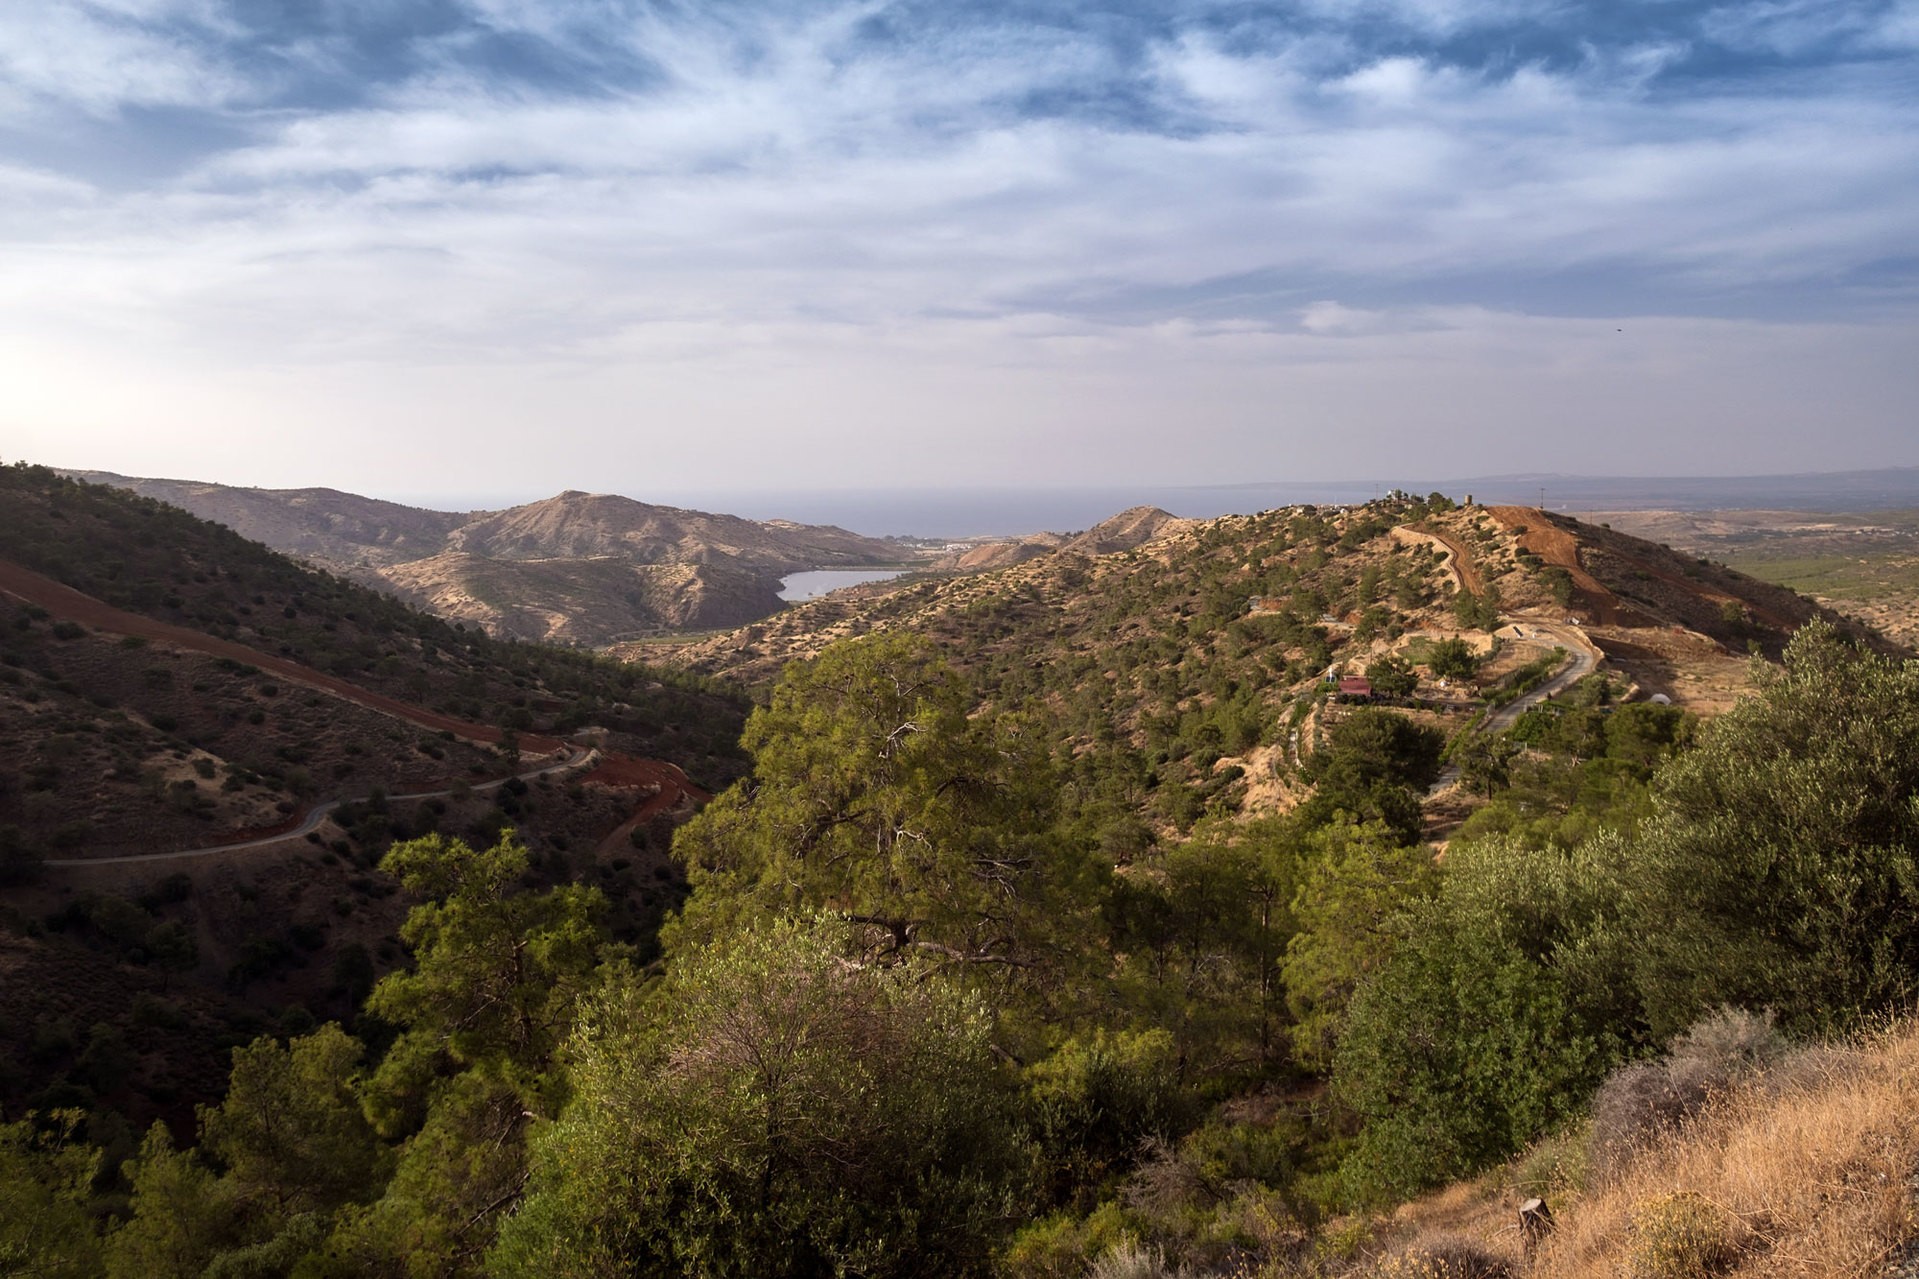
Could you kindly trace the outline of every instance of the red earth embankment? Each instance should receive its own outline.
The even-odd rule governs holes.
[[[578,779],[580,784],[597,784],[615,788],[627,788],[652,792],[629,819],[607,835],[599,845],[599,855],[608,856],[625,846],[632,831],[659,814],[673,811],[684,804],[698,805],[711,798],[710,794],[691,783],[680,768],[662,761],[605,753],[596,767]]]
[[[1609,626],[1651,624],[1647,620],[1624,608],[1612,591],[1590,574],[1580,562],[1578,540],[1554,523],[1549,515],[1541,509],[1515,506],[1497,506],[1488,508],[1501,527],[1520,530],[1519,541],[1521,548],[1537,556],[1546,563],[1563,569],[1572,578],[1577,603],[1590,613],[1595,624]]]

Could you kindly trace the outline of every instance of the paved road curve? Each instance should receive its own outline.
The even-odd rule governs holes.
[[[1525,711],[1566,689],[1595,670],[1603,655],[1577,626],[1561,623],[1527,621],[1514,622],[1515,627],[1524,631],[1526,640],[1545,639],[1566,650],[1571,659],[1569,664],[1545,683],[1503,707],[1482,722],[1481,732],[1494,733],[1510,729]]]
[[[1487,716],[1475,731],[1487,734],[1502,732],[1512,727],[1527,710],[1566,689],[1595,670],[1604,655],[1576,625],[1560,622],[1545,622],[1523,619],[1510,624],[1525,632],[1525,640],[1548,640],[1566,651],[1570,659],[1567,665],[1542,685]],[[1459,781],[1459,766],[1448,764],[1428,791],[1428,798],[1436,797]]]

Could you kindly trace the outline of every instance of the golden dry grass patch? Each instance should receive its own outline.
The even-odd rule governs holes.
[[[1542,1249],[1534,1274],[1562,1279],[1678,1279],[1709,1274],[1800,1279],[1862,1279],[1898,1273],[1893,1268],[1919,1241],[1919,1028],[1909,1024],[1848,1048],[1807,1048],[1737,1089],[1647,1149],[1614,1180],[1563,1206],[1557,1231]]]

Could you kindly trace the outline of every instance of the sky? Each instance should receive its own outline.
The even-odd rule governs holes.
[[[1754,474],[1919,464],[1919,0],[1299,0],[1268,4],[1219,0],[7,0],[0,4],[0,459],[279,487],[323,484],[381,495],[955,486],[1217,484],[1511,473]]]

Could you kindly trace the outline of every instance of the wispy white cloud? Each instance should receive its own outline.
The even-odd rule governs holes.
[[[155,24],[206,19],[208,5],[176,0],[104,0],[98,3],[35,3],[0,6],[0,89],[13,97],[16,109],[48,104],[66,106],[105,115],[130,106],[213,106],[225,102],[244,86],[215,50]]]
[[[278,370],[291,386],[340,367],[418,397],[446,371],[485,364],[490,387],[515,368],[592,422],[606,422],[625,368],[671,383],[673,403],[755,413],[761,402],[729,385],[746,367],[788,390],[856,376],[893,389],[867,397],[820,391],[842,413],[894,414],[913,384],[929,395],[980,385],[963,367],[1011,370],[1034,404],[1077,421],[1041,375],[1159,402],[1121,369],[1157,369],[1181,388],[1201,366],[1238,387],[1227,398],[1277,394],[1266,365],[1375,404],[1341,373],[1369,361],[1403,379],[1458,359],[1488,371],[1548,357],[1524,314],[1692,315],[1703,380],[1772,350],[1768,327],[1744,319],[1756,295],[1788,297],[1826,316],[1913,332],[1909,276],[1859,302],[1837,283],[1911,256],[1911,211],[1919,206],[1919,127],[1893,58],[1913,5],[1742,5],[1625,36],[1581,32],[1573,7],[1524,1],[1310,0],[1308,23],[1248,28],[1200,4],[1127,31],[1063,20],[1042,28],[952,9],[925,21],[878,0],[728,7],[589,0],[467,0],[471,22],[428,21],[369,49],[365,32],[405,6],[332,0],[295,31],[246,33],[216,0],[60,5],[75,42],[47,55],[0,9],[0,78],[20,99],[109,119],[135,106],[176,107],[222,132],[166,177],[114,187],[67,175],[43,157],[0,168],[0,323],[16,343],[27,328],[64,350],[148,351],[194,367]],[[1763,51],[1769,63],[1718,77],[1692,60],[1702,45]],[[1776,65],[1811,50],[1841,60],[1827,77]],[[1508,38],[1526,23],[1556,35],[1550,48]],[[993,411],[1040,420],[992,393]]]

